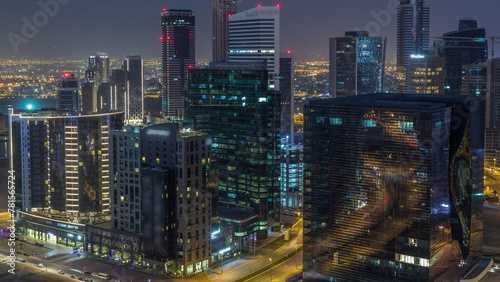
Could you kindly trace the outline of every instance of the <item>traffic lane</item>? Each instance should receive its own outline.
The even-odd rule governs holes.
[[[16,270],[19,265],[24,265],[31,268],[38,269],[43,272],[43,271],[48,272],[62,276],[69,276],[74,275],[77,277],[92,279],[94,281],[104,281],[104,280],[85,274],[81,271],[76,269],[72,269],[62,266],[62,265],[49,262],[37,258],[16,253]],[[0,248],[0,253],[6,257],[2,256],[2,260],[7,258],[7,262],[10,262],[10,258],[8,256],[10,255],[10,251]],[[65,274],[63,275],[57,273],[62,270]],[[43,268],[38,267],[39,263],[43,264]],[[25,262],[18,261],[21,257]],[[73,278],[67,277],[68,280]],[[45,281],[43,280],[37,280],[40,281]]]
[[[16,274],[12,274],[7,271],[11,268],[7,264],[3,263],[0,264],[0,281],[19,282],[37,282],[44,281],[59,282],[76,281],[73,279],[69,278],[69,276],[65,276],[52,272],[45,271],[45,269],[38,268],[34,266],[24,263],[20,262],[16,262],[15,273]]]
[[[303,254],[302,252],[297,255],[283,263],[263,273],[248,280],[247,281],[251,282],[272,281],[285,281],[290,278],[302,271],[302,262]],[[272,280],[271,279],[272,276]]]

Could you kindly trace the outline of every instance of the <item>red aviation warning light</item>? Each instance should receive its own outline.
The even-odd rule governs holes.
[[[190,65],[187,67],[191,69],[192,67],[192,65]]]
[[[164,38],[163,35],[162,37],[161,35],[160,40],[162,40],[163,42]]]
[[[277,4],[276,7],[280,8],[281,6],[281,4]]]
[[[262,5],[260,4],[258,4],[258,8],[262,7]]]
[[[291,54],[291,50],[287,50],[287,54]]]
[[[163,12],[166,12],[168,10],[165,8],[163,8]]]
[[[65,73],[64,75],[65,77],[69,77],[71,75],[69,73]]]

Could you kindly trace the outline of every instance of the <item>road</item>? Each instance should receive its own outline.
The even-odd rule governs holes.
[[[247,280],[249,282],[275,281],[285,281],[290,278],[302,271],[302,265],[303,253],[301,253],[281,264],[251,279]]]
[[[302,223],[298,228],[298,234],[288,243],[281,245],[283,238],[278,239],[272,243],[262,247],[258,252],[259,254],[254,258],[251,254],[245,258],[234,261],[224,266],[223,271],[220,266],[207,273],[211,281],[226,281],[228,282],[237,280],[263,268],[270,264],[270,258],[273,261],[277,261],[283,257],[297,250],[295,248],[303,245],[303,232]],[[286,278],[294,276],[292,275]]]

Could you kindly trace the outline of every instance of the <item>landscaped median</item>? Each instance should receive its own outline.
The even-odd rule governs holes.
[[[262,273],[280,264],[293,257],[297,254],[303,251],[303,246],[300,247],[296,250],[298,251],[294,251],[277,261],[257,271],[242,278],[235,281],[236,282],[241,282],[245,281]]]

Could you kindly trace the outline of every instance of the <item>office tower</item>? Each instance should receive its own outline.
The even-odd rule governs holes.
[[[98,90],[101,83],[105,83],[109,82],[110,69],[109,58],[108,53],[98,53],[89,57],[88,69],[86,70],[85,75],[87,81],[94,83],[92,95],[92,111],[97,112],[99,108],[100,103],[98,95]]]
[[[165,9],[161,15],[162,27],[162,34],[161,38],[162,46],[162,62],[163,74],[162,78],[163,96],[163,111],[166,116],[182,116],[184,108],[184,94],[186,87],[188,70],[195,66],[195,13],[190,10],[178,10],[174,9],[168,10]]]
[[[444,95],[445,67],[445,62],[444,58],[440,57],[436,54],[432,55],[411,55],[408,66],[408,93],[417,94],[437,94]]]
[[[195,129],[212,135],[213,168],[218,169],[219,185],[219,215],[222,221],[235,225],[235,239],[255,239],[256,232],[259,238],[267,238],[267,229],[275,224],[279,225],[279,195],[280,121],[279,117],[280,97],[279,92],[269,91],[268,86],[266,65],[262,62],[249,62],[245,63],[212,63],[208,69],[195,69],[190,72],[186,104],[187,117],[195,120]]]
[[[79,98],[79,83],[77,78],[75,78],[75,75],[70,73],[64,73],[61,77],[59,83],[57,91],[57,110],[80,111]]]
[[[462,91],[462,95],[485,98],[486,102],[486,112],[485,125],[486,129],[485,138],[485,163],[491,166],[495,163],[495,159],[500,161],[500,115],[498,110],[500,106],[500,59],[491,59],[485,62],[481,63],[463,66]]]
[[[229,18],[229,62],[247,62],[250,60],[265,60],[267,64],[269,87],[272,90],[280,90],[278,78],[280,71],[280,52],[280,10],[279,6],[263,6],[259,5],[259,7],[237,13]]]
[[[132,127],[130,125],[120,130],[111,131],[110,161],[111,173],[111,213],[112,229],[136,233],[141,234],[141,207],[142,196],[141,183],[141,159],[140,136],[140,127]]]
[[[237,13],[238,0],[212,0],[212,61],[216,62],[221,61],[227,62],[229,58],[228,56],[229,52],[229,33],[228,26],[229,18],[233,15]]]
[[[93,99],[94,83],[90,82],[83,82],[82,85],[82,93],[81,110],[84,112],[93,112]]]
[[[468,273],[481,256],[482,244],[483,161],[484,131],[484,100],[459,96],[398,94],[369,94],[313,102],[305,106],[305,133],[304,158],[305,172],[304,203],[304,280],[395,281],[458,281],[461,275]]]
[[[484,28],[477,28],[477,22],[474,20],[460,20],[459,25],[459,30],[446,33],[443,36],[443,40],[439,52],[445,59],[446,68],[445,71],[445,94],[450,95],[460,95],[462,91],[462,67],[466,65],[483,62],[488,59],[488,44],[485,38],[486,36],[486,32]]]
[[[16,193],[20,200],[18,206],[23,211],[30,211],[34,208],[43,209],[61,214],[77,217],[91,213],[109,213],[109,190],[110,186],[109,155],[109,143],[110,131],[121,128],[123,121],[123,113],[116,112],[103,114],[87,114],[67,113],[61,114],[50,111],[41,111],[30,113],[11,110],[9,112],[12,130],[10,147],[13,153],[11,163],[16,172]]]
[[[145,116],[161,116],[162,108],[162,103],[161,86],[160,89],[149,89],[145,90],[144,107],[144,112]]]
[[[293,83],[295,75],[294,74],[293,60],[292,58],[291,51],[287,51],[286,53],[282,53],[279,60],[280,64],[280,70],[279,81],[281,92],[281,137],[289,136],[290,143],[294,143],[293,117],[294,111],[294,90]]]
[[[98,92],[97,93],[99,101],[99,107],[98,107],[100,111],[107,111],[112,110],[111,105],[111,88],[112,88],[110,83],[101,83],[98,88]]]
[[[334,97],[340,97],[370,93],[381,93],[384,89],[384,77],[386,38],[378,37],[370,37],[368,32],[364,31],[351,31],[345,33],[345,37],[330,38],[330,59],[329,88],[330,94]]]
[[[411,54],[421,54],[429,49],[430,16],[430,7],[424,4],[426,0],[399,0],[400,2],[397,13],[397,89],[399,93],[407,93],[408,87],[408,65]]]
[[[126,79],[126,94],[124,98],[126,107],[125,108],[125,116],[126,122],[130,124],[137,125],[142,124],[142,120],[144,115],[144,85],[143,62],[141,56],[126,56],[125,58],[123,67],[125,71]]]
[[[294,216],[295,214],[302,213],[303,199],[303,179],[304,175],[303,158],[303,147],[299,145],[289,144],[284,144],[281,149],[281,165],[280,172],[281,178],[281,203],[282,213]]]
[[[111,94],[110,99],[111,109],[119,111],[125,111],[126,84],[126,70],[122,69],[116,69],[112,70],[112,73],[110,78],[111,90]]]

